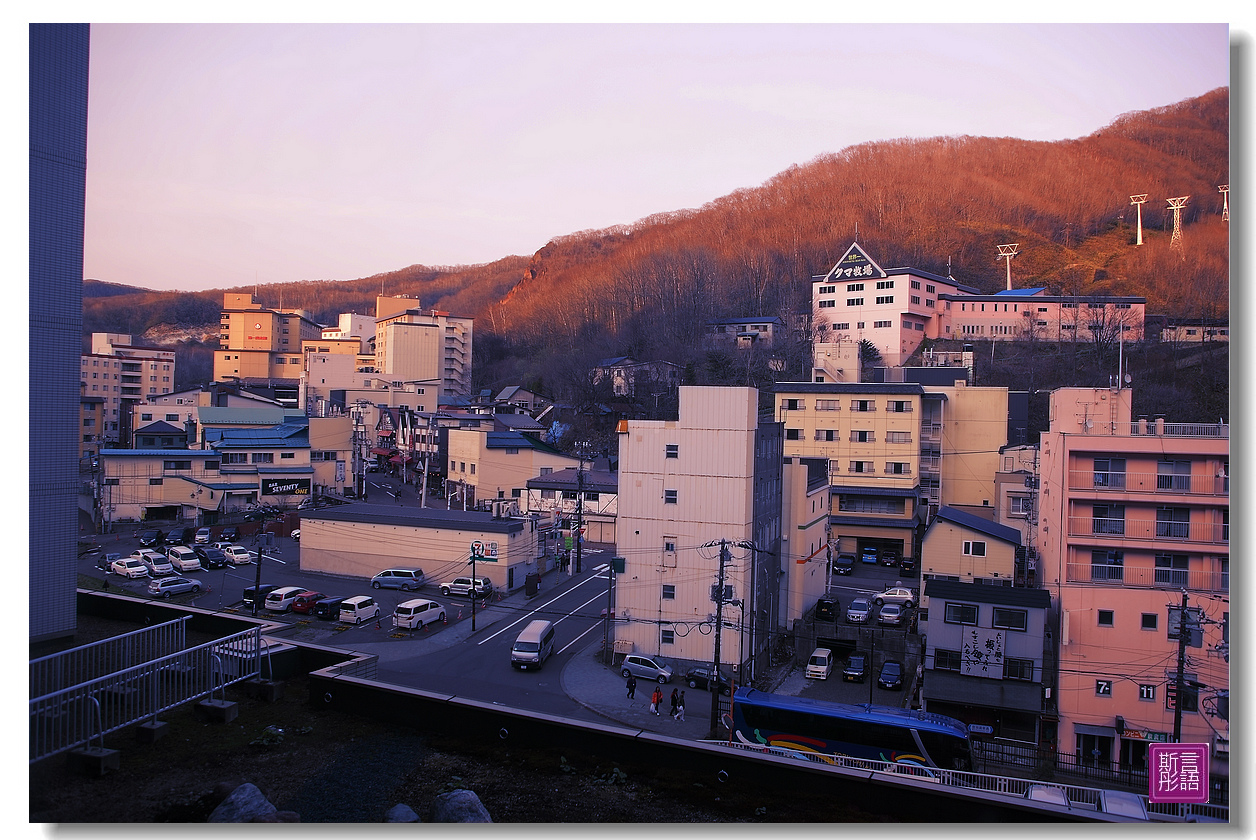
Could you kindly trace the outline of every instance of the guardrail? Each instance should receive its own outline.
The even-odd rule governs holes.
[[[220,691],[225,694],[225,686],[261,675],[261,627],[255,627],[200,646],[168,654],[32,698],[29,702],[30,741],[29,760],[31,764],[49,756],[87,745],[98,738],[102,747],[104,735],[148,719],[154,720],[159,713]]]
[[[173,620],[32,660],[29,664],[29,697],[37,697],[175,652],[183,650],[186,646],[186,627],[190,616],[183,616]]]

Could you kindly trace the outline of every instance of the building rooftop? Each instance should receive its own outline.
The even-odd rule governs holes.
[[[1047,609],[1050,605],[1050,595],[1047,590],[1032,588],[1000,586],[939,580],[926,580],[924,584],[924,595],[931,598],[952,598],[991,604]]]
[[[355,503],[318,510],[301,512],[301,520],[319,520],[414,527],[446,528],[501,533],[509,533],[524,529],[525,521],[521,519],[497,518],[489,511],[468,511],[410,507],[397,505]]]
[[[1021,545],[1021,535],[1018,530],[992,522],[974,514],[969,513],[946,506],[941,506],[936,515],[936,519],[948,521],[961,526],[1014,545]]]

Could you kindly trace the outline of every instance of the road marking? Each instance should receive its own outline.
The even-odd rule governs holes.
[[[528,612],[515,621],[507,625],[497,632],[477,642],[477,646],[487,643],[508,630],[529,619],[536,614],[555,602],[566,593],[561,594]],[[596,581],[596,578],[588,578],[575,586],[571,591],[588,583]]]

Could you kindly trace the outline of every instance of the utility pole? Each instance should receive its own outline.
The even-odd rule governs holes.
[[[426,507],[427,484],[430,465],[430,460],[433,443],[432,438],[432,434],[435,424],[435,414],[430,414],[428,418],[428,431],[424,455],[423,478],[420,496],[420,508]]]
[[[1187,591],[1183,589],[1178,631],[1178,652],[1175,688],[1173,742],[1181,743],[1182,712],[1185,695],[1185,672],[1186,650],[1190,636],[1187,607],[1188,601]]]
[[[716,599],[717,607],[715,630],[712,679],[716,688],[712,688],[711,716],[710,725],[712,733],[717,730],[719,723],[719,697],[718,684],[720,672],[721,655],[722,621],[722,609],[725,597],[725,579],[726,566],[729,556],[727,540],[721,538],[720,543],[719,568]]]
[[[582,570],[582,541],[584,485],[583,462],[585,461],[581,453],[577,476],[577,495],[575,541],[575,572],[579,574]]]
[[[610,624],[614,611],[613,584],[617,567],[621,569],[624,562],[624,557],[613,557],[610,562],[608,568],[608,577],[607,598],[606,617],[604,629],[604,642],[603,649],[605,662],[609,664],[613,662],[613,654],[610,649],[611,645],[610,638]]]
[[[473,546],[470,557],[472,577],[470,593],[471,599],[471,618],[472,630],[476,631],[476,602],[477,596],[476,587],[477,583],[476,574],[476,561],[478,558],[477,548]]]

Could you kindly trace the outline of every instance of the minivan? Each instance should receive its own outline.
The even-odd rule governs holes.
[[[380,608],[371,596],[353,596],[345,599],[340,605],[339,614],[339,621],[355,624],[359,624],[364,620],[368,620],[379,617]]]
[[[195,535],[195,529],[188,527],[180,527],[172,529],[166,534],[165,539],[166,544],[171,545],[187,545],[191,543]]]
[[[195,544],[209,544],[212,530],[208,527],[202,527],[195,532],[194,540]]]
[[[202,564],[194,551],[186,546],[174,545],[167,550],[167,558],[173,568],[181,572],[198,571],[202,570]]]
[[[325,620],[338,618],[341,603],[345,600],[345,596],[335,596],[323,598],[315,602],[313,610],[313,614],[317,617]]]
[[[260,586],[251,586],[247,587],[243,590],[242,605],[244,609],[252,610],[255,600],[259,608],[263,606],[267,595],[279,587],[276,585],[264,584]]]
[[[431,623],[445,621],[446,615],[444,608],[438,603],[425,599],[414,599],[403,602],[396,607],[392,615],[393,626],[406,629],[422,628]]]
[[[553,653],[555,634],[553,622],[544,620],[533,620],[519,635],[511,649],[511,665],[520,670],[531,668],[540,669],[546,659]]]
[[[395,588],[403,590],[417,590],[425,583],[425,574],[420,568],[394,568],[383,570],[371,579],[371,584],[374,589],[387,588]]]
[[[806,679],[827,679],[832,669],[832,653],[830,649],[824,648],[817,648],[812,652],[807,665],[805,675]]]
[[[278,612],[284,612],[288,611],[297,595],[304,591],[303,587],[293,586],[289,586],[276,589],[267,594],[264,601],[265,608],[269,611]]]

